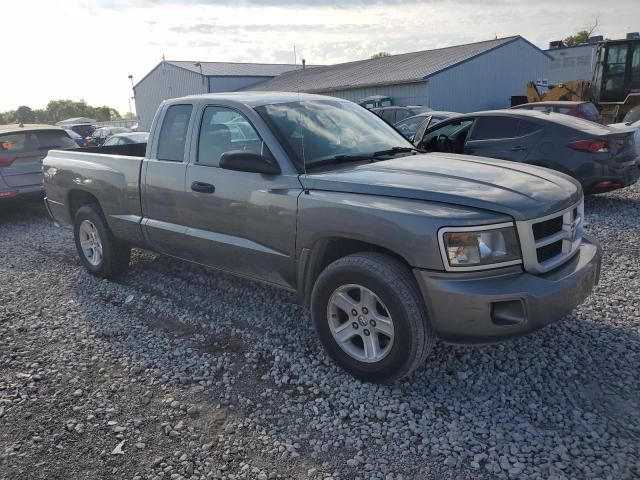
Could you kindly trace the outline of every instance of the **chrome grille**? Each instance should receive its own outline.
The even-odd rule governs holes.
[[[584,203],[582,198],[578,203],[562,211],[534,220],[516,222],[521,244],[524,268],[533,273],[543,273],[553,269],[569,260],[578,251],[582,238],[584,210]]]

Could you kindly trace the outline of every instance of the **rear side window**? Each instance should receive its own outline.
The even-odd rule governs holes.
[[[529,121],[521,120],[518,123],[517,136],[519,137],[531,134],[541,130],[542,127],[535,123]]]
[[[51,149],[59,149],[76,148],[77,144],[72,140],[66,132],[53,130],[51,131],[44,130],[38,131],[0,135],[0,153],[18,153],[45,152]]]
[[[519,120],[509,117],[479,117],[471,136],[470,140],[481,140],[498,139],[513,138],[517,136]]]
[[[182,162],[184,159],[187,131],[192,111],[192,105],[172,105],[167,109],[160,132],[157,156],[159,160]]]

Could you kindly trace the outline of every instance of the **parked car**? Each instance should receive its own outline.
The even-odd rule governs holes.
[[[528,333],[565,315],[586,298],[597,280],[600,266],[600,248],[581,231],[584,213],[582,189],[573,178],[548,170],[505,162],[444,154],[420,154],[393,127],[350,101],[309,94],[242,92],[193,96],[165,101],[156,114],[145,156],[108,155],[95,148],[90,152],[50,152],[44,163],[47,208],[58,222],[73,224],[76,248],[87,271],[99,277],[113,277],[128,267],[131,244],[297,292],[299,300],[310,307],[315,327],[325,348],[336,363],[358,378],[370,381],[392,381],[406,375],[423,362],[438,337],[455,342],[487,342]],[[235,113],[254,134],[251,139],[234,139],[227,124]]]
[[[115,134],[109,137],[103,144],[104,146],[117,145],[131,144],[140,143],[147,143],[149,135],[149,132],[133,132],[129,133],[121,133]]]
[[[425,107],[414,106],[416,107],[394,106],[388,106],[390,107],[374,108],[370,110],[375,113],[389,123],[393,125],[398,122],[405,119],[416,115],[424,111]]]
[[[391,106],[393,102],[391,97],[383,95],[372,95],[364,98],[359,101],[359,105],[367,109],[371,109],[375,108]]]
[[[128,133],[132,131],[128,128],[122,127],[107,126],[98,128],[86,139],[87,146],[100,146],[111,136],[118,133]]]
[[[64,128],[65,131],[74,142],[80,147],[84,147],[86,142],[84,138],[73,130],[71,129]]]
[[[96,129],[96,126],[91,124],[85,123],[79,124],[69,124],[61,125],[61,128],[64,128],[66,130],[71,130],[78,134],[84,139],[91,136]]]
[[[634,141],[637,155],[640,159],[640,120],[633,122],[622,123],[616,124],[610,124],[609,127],[616,128],[620,128],[624,130],[630,128],[634,129]]]
[[[615,129],[579,118],[561,114],[522,110],[499,110],[466,114],[443,122],[415,135],[414,144],[425,151],[466,154],[507,160],[550,168],[574,177],[580,182],[587,193],[600,193],[617,189],[636,183],[640,174],[639,161],[635,151],[632,129]]]
[[[49,149],[64,149],[77,148],[76,144],[63,129],[54,126],[33,124],[22,124],[18,125],[0,125],[0,202],[4,199],[33,197],[42,196],[44,191],[42,177],[42,161]]]
[[[405,119],[394,124],[394,127],[400,131],[407,139],[412,140],[417,132],[421,128],[426,129],[442,121],[455,116],[460,115],[459,113],[443,111],[427,111]]]
[[[546,102],[527,103],[511,107],[513,109],[522,109],[539,111],[544,112],[553,112],[572,116],[592,121],[600,124],[602,120],[600,113],[597,108],[593,103],[586,101],[544,101]]]

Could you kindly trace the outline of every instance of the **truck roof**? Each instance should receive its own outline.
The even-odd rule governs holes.
[[[56,126],[43,124],[11,124],[7,125],[0,125],[0,134],[17,133],[26,131],[43,130],[62,130],[61,128]]]
[[[334,97],[323,95],[289,92],[273,92],[251,91],[217,93],[193,95],[172,99],[165,102],[172,104],[187,100],[218,100],[233,101],[253,107],[272,104],[292,102],[304,100],[344,100]]]

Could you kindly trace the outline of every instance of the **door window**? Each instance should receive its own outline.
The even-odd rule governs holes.
[[[475,127],[471,135],[471,140],[490,140],[513,138],[517,136],[518,120],[510,117],[479,117]]]
[[[419,117],[412,117],[405,120],[401,122],[396,124],[395,127],[402,133],[406,136],[410,136],[415,134],[420,126],[428,117],[421,116]]]
[[[626,64],[628,50],[626,45],[613,45],[609,46],[607,51],[606,62],[603,69],[602,91],[601,96],[603,101],[616,101],[623,100]]]
[[[381,117],[388,122],[393,124],[394,123],[395,113],[395,109],[389,108],[381,111]]]
[[[420,144],[420,146],[428,151],[441,151],[457,153],[462,153],[466,139],[470,128],[473,123],[473,119],[462,119],[453,121],[426,132],[424,137]]]
[[[118,137],[112,137],[108,139],[105,141],[104,146],[119,145],[125,143]]]
[[[411,111],[403,109],[398,109],[396,113],[396,116],[395,121],[397,122],[409,117],[414,114]]]
[[[199,136],[197,160],[197,164],[217,167],[223,154],[227,152],[240,150],[251,151],[260,154],[265,154],[266,150],[264,143],[248,120],[241,114],[230,108],[211,106],[205,109]]]
[[[168,108],[164,118],[160,133],[157,157],[160,160],[164,160],[180,162],[184,161],[187,132],[192,110],[192,105],[173,105]]]
[[[631,63],[631,82],[630,89],[640,89],[640,43],[636,43],[633,48],[633,51]]]
[[[529,121],[522,120],[518,121],[517,136],[520,137],[534,133],[540,131],[543,127],[535,123]]]

